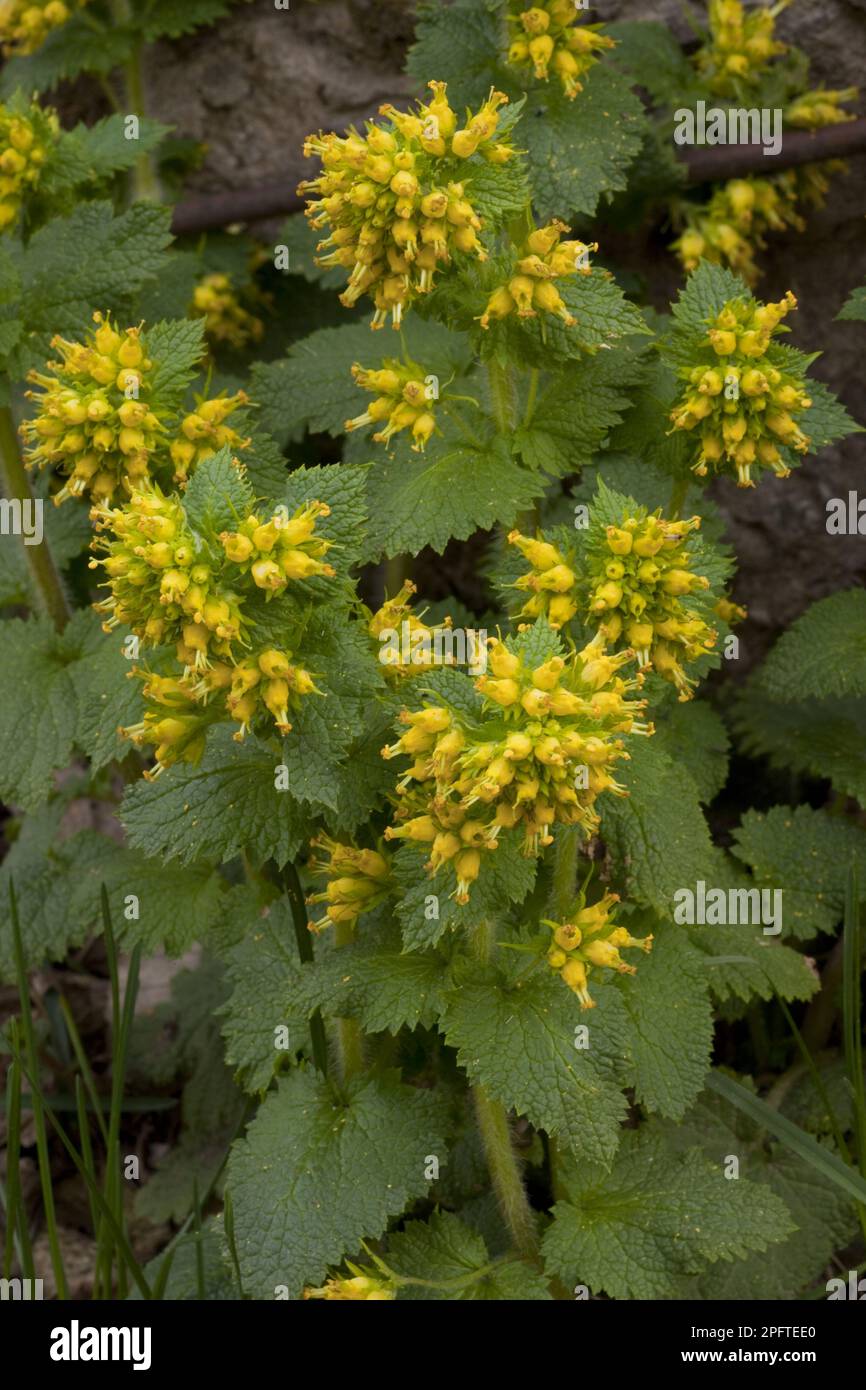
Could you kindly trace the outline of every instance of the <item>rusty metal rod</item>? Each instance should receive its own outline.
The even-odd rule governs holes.
[[[785,133],[781,150],[777,156],[764,156],[761,145],[715,145],[678,151],[687,167],[689,184],[720,181],[752,173],[770,174],[790,167],[823,160],[848,157],[866,151],[866,117],[828,127],[815,132],[795,131]],[[194,233],[238,223],[244,224],[300,211],[303,203],[294,190],[304,173],[298,167],[289,169],[280,181],[244,189],[187,196],[174,209],[172,228],[176,235]]]

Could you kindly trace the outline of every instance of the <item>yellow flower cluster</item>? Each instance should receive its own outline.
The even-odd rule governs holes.
[[[432,406],[436,396],[422,367],[413,362],[402,362],[397,359],[384,359],[380,370],[363,369],[358,363],[352,365],[352,376],[359,387],[375,394],[376,398],[363,414],[345,422],[344,429],[348,432],[373,424],[382,426],[373,437],[374,442],[387,443],[400,431],[410,428],[414,442],[411,449],[416,452],[423,452],[426,444],[437,426]]]
[[[208,274],[195,288],[190,311],[191,316],[205,318],[205,333],[212,346],[228,345],[233,348],[240,350],[250,342],[260,342],[264,332],[264,322],[244,307],[229,275],[222,273]]]
[[[525,7],[521,0],[511,0],[507,19],[511,40],[508,52],[508,63],[518,68],[531,66],[537,79],[547,81],[551,72],[558,78],[567,97],[573,100],[582,89],[582,79],[595,63],[601,52],[615,47],[615,40],[603,33],[600,25],[577,25],[578,15],[574,0],[542,0],[530,7]]]
[[[170,454],[175,470],[173,480],[183,486],[196,467],[225,446],[239,452],[250,446],[251,439],[241,437],[226,421],[233,412],[249,403],[249,397],[242,390],[230,397],[224,393],[209,400],[203,397],[196,397],[196,408],[181,420],[177,437],[171,441]]]
[[[0,0],[0,42],[4,56],[31,54],[41,46],[50,32],[67,22],[75,12],[86,4],[88,0]]]
[[[303,1299],[319,1299],[347,1301],[393,1301],[396,1297],[396,1289],[390,1281],[359,1272],[350,1277],[337,1276],[328,1279],[324,1286],[318,1288],[308,1287],[304,1289]],[[354,1265],[349,1264],[349,1269],[355,1269]]]
[[[791,0],[779,0],[771,7],[747,8],[738,0],[709,0],[709,41],[696,52],[694,62],[712,94],[724,97],[735,97],[743,86],[756,85],[774,58],[787,52],[787,46],[774,37],[775,20]]]
[[[444,653],[441,659],[437,658],[435,641],[437,633],[442,633],[452,626],[450,616],[442,624],[432,628],[422,621],[423,613],[419,616],[412,610],[411,600],[417,587],[408,579],[395,596],[386,600],[376,612],[369,614],[367,631],[378,644],[378,659],[385,668],[385,674],[398,683],[405,678],[430,668],[435,664],[456,664],[452,653]]]
[[[784,113],[785,124],[804,129],[815,130],[834,124],[843,123],[855,119],[854,114],[843,109],[841,104],[856,100],[859,94],[857,86],[844,89],[815,89],[802,94],[791,102]]]
[[[318,263],[346,267],[349,284],[340,301],[350,308],[366,293],[375,301],[374,328],[383,327],[390,313],[395,329],[400,327],[403,313],[416,297],[432,290],[436,271],[457,253],[487,257],[477,235],[482,225],[466,188],[474,167],[467,162],[477,153],[495,164],[505,162],[514,153],[509,145],[496,139],[500,108],[508,98],[494,90],[475,115],[469,113],[464,127],[448,102],[445,83],[431,81],[432,100],[418,104],[417,113],[401,112],[389,105],[380,108],[387,124],[368,122],[364,136],[352,128],[344,138],[328,132],[307,138],[304,154],[321,158],[324,171],[318,178],[301,183],[298,191],[308,197],[307,215],[313,227],[332,229],[318,250],[332,249]]]
[[[391,890],[390,864],[387,857],[375,850],[363,849],[334,840],[322,832],[311,842],[314,848],[324,850],[327,858],[312,857],[308,864],[312,873],[325,877],[327,881],[325,891],[307,896],[307,905],[326,903],[326,916],[308,923],[311,930],[317,933],[331,926],[343,925],[353,927],[360,916],[379,904]]]
[[[37,187],[52,145],[61,131],[55,111],[44,111],[34,104],[26,116],[7,107],[0,105],[0,231],[6,230],[16,222],[26,195]]]
[[[791,228],[802,233],[807,226],[798,209],[802,203],[821,208],[829,187],[829,174],[846,171],[845,161],[835,160],[793,168],[767,178],[751,177],[731,180],[717,187],[708,203],[702,205],[686,204],[687,227],[672,245],[686,272],[695,269],[701,259],[729,266],[750,284],[755,284],[761,274],[754,255],[766,248],[766,234]],[[857,97],[857,88],[841,90],[818,90],[805,93],[794,101],[785,111],[785,124],[813,129],[854,119],[852,114],[841,109],[840,103]]]
[[[140,723],[122,731],[137,743],[156,745],[157,771],[179,759],[195,761],[201,754],[208,725],[227,716],[240,726],[235,738],[242,738],[258,715],[269,714],[279,733],[290,731],[289,708],[310,694],[319,694],[311,673],[293,661],[292,652],[271,646],[257,647],[244,608],[257,588],[275,592],[269,574],[263,578],[251,556],[275,554],[282,564],[283,587],[311,563],[315,574],[334,572],[319,559],[330,543],[313,536],[317,516],[328,514],[326,505],[312,501],[298,508],[293,517],[262,523],[255,515],[243,522],[243,531],[222,537],[220,546],[210,546],[190,529],[179,496],[165,495],[153,481],[143,480],[122,508],[94,507],[92,514],[97,531],[91,568],[103,570],[109,596],[93,606],[106,616],[105,630],[125,623],[147,648],[173,643],[181,673],[166,675],[141,667],[134,672],[144,680],[145,715]],[[228,554],[239,536],[252,540],[250,552],[242,563]],[[290,542],[278,549],[271,536],[274,525]]]
[[[515,313],[522,318],[535,317],[539,311],[557,316],[568,326],[573,326],[576,321],[566,307],[553,281],[578,274],[590,275],[589,252],[597,250],[597,243],[587,244],[579,240],[562,241],[561,236],[570,229],[557,219],[550,223],[533,231],[518,251],[512,273],[507,282],[494,290],[480,319],[481,328],[488,329],[491,320],[503,319]]]
[[[701,526],[700,517],[674,522],[642,510],[636,515],[624,516],[618,526],[606,526],[603,536],[591,536],[588,548],[589,618],[600,623],[601,636],[614,647],[624,640],[635,652],[641,669],[652,666],[658,674],[675,685],[683,702],[691,698],[696,681],[687,678],[681,661],[694,661],[712,648],[718,635],[688,602],[689,596],[710,586],[708,580],[691,569],[693,558],[687,547],[689,533]]]
[[[464,904],[481,869],[482,856],[495,850],[502,830],[522,827],[524,854],[534,856],[551,843],[554,823],[579,824],[590,834],[598,824],[593,802],[605,790],[622,793],[610,770],[626,755],[622,735],[652,733],[652,727],[636,720],[645,703],[627,698],[643,678],[625,680],[616,673],[634,656],[630,651],[608,656],[600,637],[567,659],[556,655],[533,668],[498,639],[491,639],[490,671],[474,683],[483,698],[483,722],[475,724],[459,711],[440,705],[400,715],[407,731],[382,753],[388,758],[407,754],[413,761],[398,783],[397,823],[386,830],[386,839],[401,839],[429,846],[428,871],[450,865],[456,879],[455,900]]]
[[[55,337],[51,343],[63,360],[48,362],[46,372],[31,371],[28,379],[41,388],[41,395],[27,391],[28,398],[40,401],[36,417],[23,423],[20,430],[28,446],[26,458],[29,467],[56,467],[68,480],[54,499],[56,503],[88,491],[95,502],[111,501],[119,487],[128,493],[147,476],[151,458],[162,445],[165,426],[151,404],[153,361],[148,357],[146,340],[139,328],[118,329],[107,316],[95,312],[96,329],[89,332],[86,344]]]
[[[811,406],[803,375],[775,367],[767,354],[774,331],[797,302],[791,291],[778,303],[763,304],[753,299],[732,300],[712,320],[700,354],[702,359],[678,372],[685,382],[680,399],[671,414],[673,430],[700,430],[700,443],[693,471],[704,477],[710,470],[735,472],[739,487],[753,487],[752,469],[771,469],[782,478],[790,474],[779,449],[780,445],[805,454],[810,443],[794,417]]]
[[[540,537],[530,538],[513,529],[508,536],[508,542],[517,547],[532,568],[516,582],[515,588],[531,594],[516,616],[530,620],[544,617],[551,627],[558,630],[578,613],[577,589],[578,577],[558,547]]]
[[[314,535],[317,518],[329,515],[331,509],[324,503],[312,500],[299,508],[291,518],[277,513],[265,522],[257,514],[251,513],[234,532],[222,532],[220,539],[227,559],[237,566],[242,575],[249,574],[255,585],[269,596],[282,592],[290,581],[306,580],[317,576],[334,577],[335,571],[323,558],[332,543]]]
[[[548,963],[577,995],[584,1010],[596,1007],[588,989],[588,978],[593,969],[610,969],[620,973],[636,974],[636,967],[623,961],[620,952],[626,949],[640,949],[647,953],[652,949],[653,935],[641,939],[633,937],[625,927],[617,926],[614,919],[615,905],[619,900],[618,895],[605,892],[601,899],[589,907],[579,907],[565,923],[545,922],[552,930],[552,939],[547,955]]]

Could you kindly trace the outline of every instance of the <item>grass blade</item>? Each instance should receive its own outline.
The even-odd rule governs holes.
[[[65,1300],[69,1297],[56,1220],[45,1119],[42,1103],[31,1080],[33,1092],[33,1111],[36,1134],[37,1155],[45,1221],[58,1299]],[[21,1010],[21,1020],[24,1048],[32,1075],[38,1075],[38,1062],[29,993],[29,983],[25,966],[22,941],[14,885],[10,879],[10,911],[16,972]]]
[[[16,1244],[23,1277],[35,1278],[27,1214],[22,1200],[20,1176],[21,1066],[14,1058],[7,1076],[7,1170],[4,1194],[4,1208],[6,1225],[3,1270],[3,1278],[11,1277],[12,1259]],[[18,1046],[17,1020],[10,1023],[10,1036],[14,1048]]]
[[[866,1181],[860,1174],[822,1146],[813,1138],[739,1083],[719,1072],[711,1072],[707,1079],[707,1086],[776,1138],[857,1203],[866,1203]]]
[[[845,1063],[854,1103],[855,1152],[860,1173],[866,1180],[866,1101],[863,1068],[861,1004],[861,976],[862,972],[858,874],[856,866],[852,864],[848,875],[843,932],[842,1019]]]

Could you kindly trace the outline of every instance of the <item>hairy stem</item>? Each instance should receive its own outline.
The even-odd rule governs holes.
[[[508,1114],[504,1106],[490,1096],[482,1086],[476,1085],[472,1092],[479,1129],[492,1182],[501,1210],[517,1251],[522,1255],[536,1257],[538,1252],[538,1239],[535,1221],[524,1187],[517,1158],[512,1143]],[[491,920],[485,920],[476,929],[472,940],[473,954],[482,963],[489,963],[495,942],[494,928]]]
[[[299,877],[295,865],[290,862],[283,869],[283,883],[290,905],[299,957],[304,964],[312,963],[314,959],[313,944],[307,924],[307,913]],[[310,1033],[314,1064],[323,1077],[328,1075],[327,1041],[321,1012],[317,1008],[310,1020]]]
[[[38,544],[28,545],[21,543],[32,582],[34,597],[39,609],[50,617],[58,630],[62,630],[69,620],[70,612],[62,584],[45,536]],[[36,505],[43,506],[41,499],[34,499],[28,476],[22,462],[12,414],[7,406],[0,409],[0,465],[2,469],[3,490],[10,501],[18,501],[23,509],[27,503],[32,514]]]
[[[523,422],[523,427],[527,429],[533,418],[537,397],[540,374],[540,369],[534,367],[530,373],[528,392]]]
[[[143,66],[144,41],[139,38],[136,42],[130,57],[123,65],[126,110],[125,114],[142,118],[145,114]],[[144,201],[161,202],[163,196],[155,163],[149,154],[141,154],[133,167],[131,182],[132,201]],[[112,0],[112,14],[116,25],[128,25],[132,18],[130,0]]]
[[[513,429],[513,386],[509,368],[496,360],[490,360],[487,365],[488,381],[493,416],[499,434],[510,435]]]
[[[364,1067],[363,1044],[361,1026],[355,1018],[338,1018],[336,1022],[338,1048],[342,1078],[345,1082],[362,1071]],[[335,929],[335,941],[337,948],[351,945],[354,935],[352,924],[337,923]]]

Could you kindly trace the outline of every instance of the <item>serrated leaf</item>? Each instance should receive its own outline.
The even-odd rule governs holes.
[[[758,678],[760,689],[771,701],[799,701],[809,697],[866,695],[866,593],[860,588],[833,594],[815,603],[784,632],[762,665]]]
[[[389,920],[377,921],[372,915],[361,919],[354,943],[323,953],[313,964],[305,966],[296,983],[293,999],[296,1007],[311,1014],[317,1007],[330,1017],[356,1017],[367,1033],[385,1032],[397,1033],[401,1027],[431,1026],[441,1010],[446,968],[442,958],[431,951],[405,953],[398,925]]]
[[[534,884],[537,867],[536,861],[522,854],[519,836],[508,832],[499,837],[497,852],[485,857],[478,880],[473,886],[469,904],[459,904],[454,900],[455,875],[445,867],[430,876],[424,868],[426,854],[415,845],[402,845],[394,859],[394,875],[402,891],[396,912],[402,924],[404,945],[410,951],[436,944],[447,931],[470,931],[489,917],[495,917],[524,900]]]
[[[700,803],[698,789],[684,765],[675,762],[650,738],[633,743],[630,762],[624,765],[618,777],[630,793],[624,799],[607,794],[600,800],[601,833],[623,871],[627,899],[652,907],[663,917],[671,916],[676,890],[694,886],[700,878],[715,886],[727,887],[731,877],[722,852],[713,845]]]
[[[510,316],[489,330],[492,338],[499,336],[510,358],[529,365],[550,368],[551,364],[576,359],[584,366],[588,355],[623,347],[623,340],[634,335],[647,335],[649,330],[639,309],[628,299],[610,272],[601,267],[594,267],[590,275],[579,275],[559,284],[562,301],[576,322],[569,327],[558,318],[548,315],[527,319]],[[638,362],[619,357],[621,376],[627,380],[637,376]]]
[[[53,191],[58,185],[67,187],[104,180],[121,171],[132,168],[140,157],[153,152],[173,128],[145,117],[139,118],[137,138],[127,136],[127,117],[119,112],[89,126],[80,124],[62,135],[46,174],[47,191]]]
[[[235,529],[248,514],[253,500],[252,491],[240,467],[236,466],[231,448],[224,447],[198,465],[183,497],[183,510],[190,525],[194,531],[212,540],[216,539],[222,531]]]
[[[728,770],[730,740],[723,721],[710,704],[703,700],[673,703],[656,722],[655,745],[672,759],[683,764],[696,785],[701,802],[706,805],[713,801],[726,783]]]
[[[468,1227],[452,1212],[433,1212],[428,1222],[412,1221],[388,1240],[387,1266],[400,1276],[431,1282],[398,1286],[397,1300],[549,1300],[551,1295],[542,1276],[522,1262],[512,1258],[492,1263],[484,1238]]]
[[[321,1284],[329,1266],[357,1253],[361,1239],[380,1236],[390,1218],[427,1190],[425,1155],[445,1151],[435,1096],[400,1084],[395,1073],[351,1079],[339,1100],[328,1084],[306,1069],[299,1069],[279,1080],[277,1090],[266,1098],[244,1138],[232,1147],[226,1186],[232,1198],[236,1244],[245,1292],[257,1298],[272,1299],[278,1286],[287,1286],[290,1297],[298,1297],[305,1284]]]
[[[866,286],[861,286],[854,289],[845,304],[836,317],[839,320],[854,320],[859,321],[866,320]]]
[[[151,381],[152,396],[168,409],[179,407],[205,352],[204,333],[204,318],[162,320],[147,328],[146,336],[148,353],[154,363]]]
[[[776,992],[785,1000],[807,1000],[819,989],[819,979],[802,955],[772,937],[764,935],[762,929],[746,923],[737,925],[709,925],[688,929],[693,945],[703,956],[708,982],[715,998],[720,1001],[731,999],[749,1000],[756,998],[771,1000]]]
[[[536,213],[543,222],[555,216],[566,220],[575,215],[595,216],[600,200],[626,188],[628,168],[642,147],[645,120],[642,104],[632,90],[630,81],[608,64],[600,61],[589,73],[577,98],[569,101],[556,80],[533,86],[519,131],[519,142],[527,150]]]
[[[0,98],[5,99],[17,89],[29,92],[51,91],[61,80],[69,80],[84,72],[107,74],[124,63],[131,56],[137,37],[132,29],[118,24],[102,30],[97,37],[86,19],[74,16],[70,21],[52,30],[33,54],[5,61],[0,79]]]
[[[683,1114],[701,1091],[710,1062],[714,1028],[707,978],[683,928],[664,924],[658,932],[650,955],[645,958],[628,957],[638,966],[636,975],[620,979],[619,985],[633,1037],[631,1048],[636,1098],[651,1110],[676,1119]]]
[[[576,472],[590,463],[611,430],[620,423],[630,404],[628,366],[620,353],[604,352],[564,368],[540,395],[529,424],[518,429],[515,435],[515,447],[528,467],[561,476]]]
[[[202,26],[209,25],[226,16],[232,8],[236,0],[152,0],[146,5],[142,20],[142,30],[146,40],[151,43],[161,37],[178,38],[191,33]]]
[[[245,915],[245,938],[225,953],[226,977],[232,992],[220,1010],[227,1063],[236,1069],[237,1080],[248,1092],[264,1092],[272,1080],[278,1061],[300,1050],[309,1041],[309,1025],[295,995],[303,974],[315,967],[299,963],[290,910],[285,902],[280,901]],[[277,1047],[277,1029],[287,1029],[284,1046]]]
[[[511,985],[497,972],[489,971],[447,992],[440,1026],[449,1044],[457,1049],[458,1059],[473,1083],[482,1085],[489,1094],[563,1142],[585,1159],[608,1165],[615,1154],[627,1108],[617,1077],[615,1060],[604,1044],[606,1009],[616,1009],[618,1001],[609,992],[599,991],[599,1006],[591,1018],[589,1049],[575,1046],[575,1027],[585,1020],[575,995],[553,974],[536,972],[518,987]]]
[[[578,1280],[619,1300],[677,1297],[682,1277],[701,1274],[711,1262],[741,1258],[752,1251],[763,1251],[796,1229],[785,1205],[767,1187],[744,1180],[726,1181],[721,1165],[712,1165],[698,1152],[674,1155],[656,1134],[628,1132],[611,1173],[604,1174],[576,1168],[565,1179],[571,1200],[555,1204],[553,1224],[543,1239],[545,1266],[569,1285]]]
[[[300,439],[305,431],[341,434],[346,420],[364,413],[370,401],[370,394],[357,387],[351,375],[351,365],[356,362],[367,367],[379,365],[383,356],[403,356],[402,340],[381,342],[381,335],[372,333],[368,325],[355,323],[335,328],[320,329],[293,345],[287,356],[274,362],[256,364],[251,375],[251,394],[260,404],[258,418],[262,428],[283,445],[290,439]],[[433,322],[409,314],[401,334],[407,354],[443,382],[464,371],[471,359],[468,339]]]
[[[733,725],[746,752],[767,756],[773,767],[799,771],[818,779],[827,778],[836,790],[866,804],[866,700],[854,698],[811,700],[784,704],[770,701],[760,688],[760,672],[748,683],[733,708]]]
[[[280,867],[296,855],[305,837],[304,814],[289,792],[276,790],[275,779],[279,758],[252,736],[237,744],[227,727],[212,731],[205,754],[199,766],[179,765],[166,770],[156,781],[132,783],[125,792],[121,814],[131,845],[149,854],[190,864],[200,856],[224,863],[246,849],[261,863],[272,857]]]
[[[783,895],[784,931],[800,938],[808,938],[822,931],[833,931],[843,918],[847,876],[851,865],[857,864],[861,883],[866,883],[866,832],[857,824],[804,805],[797,807],[777,806],[764,813],[749,810],[735,831],[733,853],[752,869],[756,884],[763,889],[780,889]]]
[[[543,481],[518,463],[505,439],[500,438],[484,448],[432,440],[424,454],[413,454],[407,446],[398,444],[393,454],[375,458],[368,477],[369,524],[366,559],[417,553],[427,545],[440,554],[451,539],[465,540],[477,530],[512,524],[521,512],[530,507],[543,489]]]

